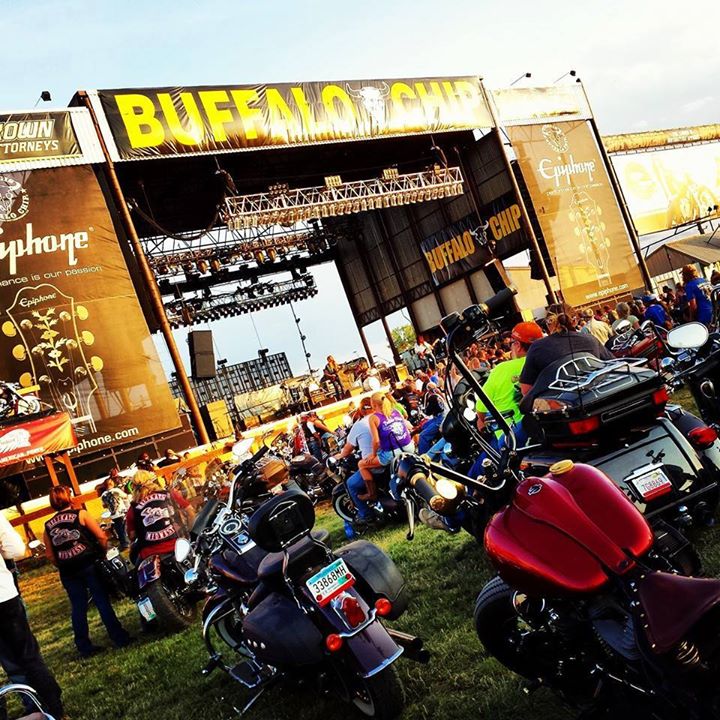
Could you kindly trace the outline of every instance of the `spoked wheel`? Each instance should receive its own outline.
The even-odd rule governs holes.
[[[351,703],[363,716],[380,720],[392,720],[401,714],[405,706],[405,691],[395,665],[390,665],[378,673],[368,678],[363,678],[357,675],[349,677],[343,673],[339,674],[340,683],[334,687],[336,693],[345,701]]]
[[[333,496],[332,501],[333,511],[342,519],[351,523],[356,522],[358,513],[354,504],[347,491],[345,490]]]

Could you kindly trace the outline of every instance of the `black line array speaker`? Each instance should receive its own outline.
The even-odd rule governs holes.
[[[191,376],[196,379],[207,378],[214,378],[216,375],[216,367],[212,337],[212,331],[208,330],[192,331],[188,334],[189,349],[191,364]]]

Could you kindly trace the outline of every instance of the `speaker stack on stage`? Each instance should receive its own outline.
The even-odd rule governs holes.
[[[212,336],[212,331],[208,330],[192,331],[188,334],[188,338],[191,368],[191,374],[194,379],[199,379],[212,378],[216,377],[216,367]]]

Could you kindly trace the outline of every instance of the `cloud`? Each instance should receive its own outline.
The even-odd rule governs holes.
[[[641,119],[636,121],[632,124],[632,128],[636,130],[641,130],[646,128],[650,126],[648,120],[644,119]]]
[[[703,96],[705,97],[698,98],[685,103],[682,107],[683,111],[689,113],[695,112],[700,109],[710,104],[714,101],[714,96]]]

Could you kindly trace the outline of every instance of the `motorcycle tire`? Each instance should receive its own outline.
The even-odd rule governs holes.
[[[493,656],[506,667],[519,675],[530,678],[537,678],[538,666],[537,659],[528,654],[520,644],[514,641],[513,636],[521,631],[522,619],[517,613],[513,605],[514,590],[499,577],[495,577],[484,586],[477,598],[474,611],[474,620],[476,632],[488,655]]]
[[[158,624],[165,630],[172,632],[184,630],[194,623],[197,613],[197,607],[183,599],[178,603],[174,602],[160,579],[155,581],[144,589],[153,606]]]
[[[345,521],[352,523],[357,520],[357,510],[347,491],[343,491],[334,495],[332,499],[332,503],[333,509],[338,516]]]
[[[404,688],[395,665],[391,665],[380,672],[368,678],[358,678],[358,685],[356,693],[351,702],[358,711],[365,716],[377,720],[392,720],[400,716],[405,706],[405,693]]]

